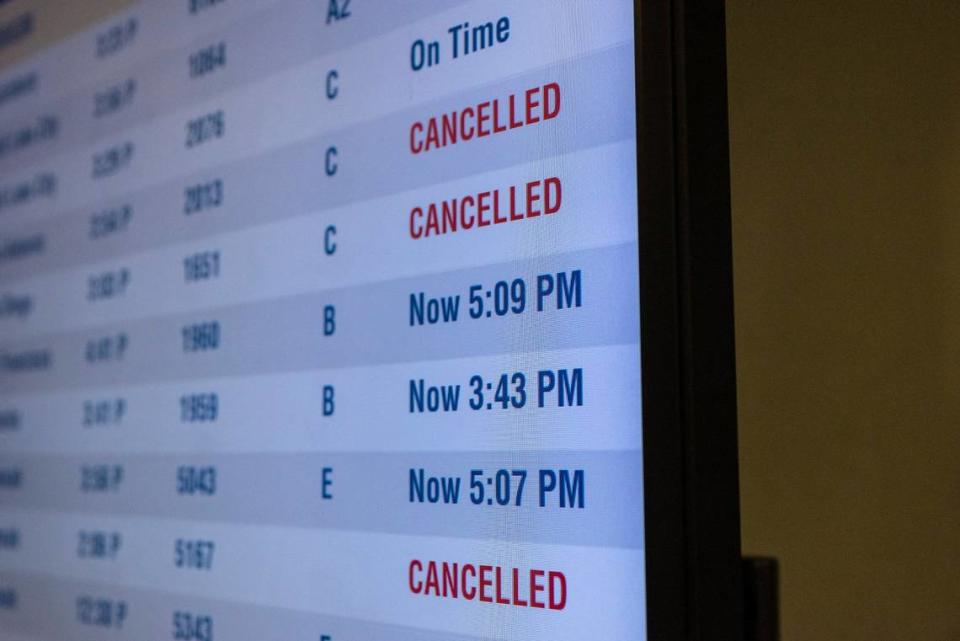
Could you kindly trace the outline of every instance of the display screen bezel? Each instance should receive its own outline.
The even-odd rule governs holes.
[[[636,57],[638,205],[645,527],[647,636],[656,640],[741,638],[739,514],[736,436],[736,403],[725,45],[724,0],[688,4],[683,0],[635,0],[635,53]]]

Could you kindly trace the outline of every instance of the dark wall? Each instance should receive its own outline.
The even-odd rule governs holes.
[[[781,558],[784,640],[960,639],[960,3],[949,1],[731,0],[727,1],[743,527],[744,552],[773,554]]]

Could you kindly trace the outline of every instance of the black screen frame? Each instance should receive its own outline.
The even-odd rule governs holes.
[[[635,13],[642,378],[648,638],[657,641],[742,639],[733,294],[724,0],[635,0]]]

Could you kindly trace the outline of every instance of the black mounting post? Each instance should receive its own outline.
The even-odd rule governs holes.
[[[770,557],[743,557],[742,564],[743,604],[744,620],[744,641],[780,641],[779,623],[779,575],[778,560]]]

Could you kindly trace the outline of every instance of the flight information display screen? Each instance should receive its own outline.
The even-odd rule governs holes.
[[[13,0],[0,7],[0,639],[406,641],[646,639],[646,598],[641,397],[634,1],[630,0],[406,0],[162,0],[59,3]]]

